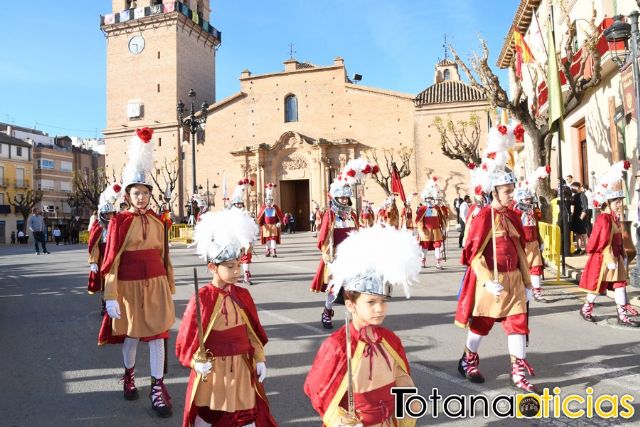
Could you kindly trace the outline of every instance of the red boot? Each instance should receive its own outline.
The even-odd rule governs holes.
[[[593,316],[593,311],[594,303],[589,303],[591,302],[586,301],[584,305],[582,307],[580,311],[580,314],[583,319],[589,322],[596,322],[595,318]]]
[[[476,383],[484,383],[485,379],[479,371],[478,369],[479,363],[479,358],[478,353],[474,353],[467,349],[466,348],[462,357],[459,361],[458,370],[460,374],[471,382]]]
[[[138,391],[135,385],[135,366],[131,368],[125,368],[125,372],[120,381],[123,383],[123,395],[126,400],[137,400],[139,396]]]
[[[149,396],[152,408],[161,418],[169,418],[172,414],[172,408],[171,399],[162,378],[158,379],[151,377],[151,390]]]
[[[511,383],[513,387],[519,390],[529,393],[534,393],[539,394],[537,388],[526,379],[525,374],[525,370],[529,375],[533,376],[535,375],[532,367],[528,363],[525,359],[520,359],[514,356],[511,356],[512,360]]]

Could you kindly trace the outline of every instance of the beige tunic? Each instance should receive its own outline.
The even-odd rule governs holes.
[[[498,298],[483,287],[486,282],[493,279],[493,265],[489,266],[483,254],[479,254],[470,264],[477,277],[475,293],[475,302],[473,310],[473,316],[483,316],[497,319],[513,315],[527,313],[525,287],[531,287],[529,269],[524,252],[520,244],[516,244],[518,254],[517,269],[506,272],[499,272],[498,280],[504,289]],[[504,228],[503,223],[496,218],[495,233],[497,237],[503,237],[508,232]],[[519,233],[510,221],[506,219],[509,234],[512,238],[519,239]],[[492,245],[491,237],[486,245]]]
[[[613,244],[608,244],[603,251],[603,267],[604,269],[602,281],[609,282],[620,282],[628,280],[628,272],[625,260],[623,256],[615,256],[613,250]],[[622,232],[616,223],[612,221],[612,225],[611,236],[616,236],[614,235]],[[616,268],[612,270],[608,268],[608,264],[616,264]]]
[[[121,313],[120,319],[112,319],[113,334],[139,338],[155,336],[169,330],[175,320],[175,311],[172,296],[175,291],[173,269],[169,256],[165,267],[168,274],[141,280],[118,280],[118,271],[123,252],[153,249],[159,250],[162,258],[164,253],[164,228],[161,221],[147,214],[148,223],[147,237],[144,240],[142,223],[140,217],[134,217],[124,241],[123,246],[117,255],[109,272],[105,276],[105,289],[104,296],[105,300],[115,299],[119,302]]]
[[[198,385],[194,400],[195,406],[208,407],[212,410],[231,412],[255,408],[256,404],[255,390],[252,384],[252,372],[249,368],[246,361],[246,355],[233,355],[235,356],[217,357],[212,361],[212,373],[207,377],[207,381]],[[231,297],[220,296],[222,303],[211,328],[216,331],[223,331],[241,325],[246,325],[245,320],[241,313],[241,308],[234,303]],[[256,363],[265,361],[264,347],[248,330],[248,336],[254,351],[254,358]],[[226,311],[227,315],[221,314]]]

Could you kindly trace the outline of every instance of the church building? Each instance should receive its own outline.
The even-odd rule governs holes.
[[[489,105],[480,92],[461,80],[456,64],[446,58],[436,64],[433,83],[417,95],[366,86],[350,78],[343,58],[336,57],[331,65],[316,65],[291,59],[285,61],[283,70],[256,76],[246,69],[240,73],[238,92],[208,106],[205,130],[196,146],[196,186],[203,195],[214,185],[221,187],[225,175],[230,195],[238,180],[246,177],[257,183],[247,194],[246,206],[253,212],[260,208],[266,183],[276,183],[275,200],[285,212],[292,212],[298,219],[297,224],[303,231],[313,202],[326,206],[326,195],[331,181],[349,160],[358,157],[378,158],[382,171],[386,173],[385,152],[401,166],[400,152],[411,153],[407,165],[412,172],[402,180],[406,195],[420,191],[429,177],[436,176],[449,204],[456,196],[468,194],[468,169],[461,161],[448,158],[442,152],[440,135],[433,123],[435,119],[468,120],[473,112],[480,117],[482,147],[489,122]],[[136,19],[104,25],[108,46],[108,86],[106,144],[108,168],[124,164],[127,140],[137,127],[150,126],[161,140],[156,149],[156,160],[178,161],[180,166],[179,188],[180,196],[172,208],[179,216],[193,191],[190,134],[180,131],[174,107],[192,86],[199,101],[215,99],[215,51],[221,41],[221,34],[210,25],[209,8],[200,1],[173,2],[169,12],[165,2],[155,15],[142,15]],[[358,198],[379,204],[385,199],[384,190],[370,179],[357,189]],[[113,76],[112,69],[137,74],[143,69],[137,84],[122,83]],[[137,98],[145,108],[140,118],[126,117],[128,102]],[[133,53],[127,46],[136,35],[148,40],[140,53]],[[222,205],[222,189],[218,188],[214,197],[216,209]],[[114,0],[114,15],[123,6],[125,2]],[[156,75],[163,80],[154,92]],[[196,64],[184,58],[198,57]],[[200,22],[193,20],[202,14]],[[185,4],[190,12],[184,13]]]

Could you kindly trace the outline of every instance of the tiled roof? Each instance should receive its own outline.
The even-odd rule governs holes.
[[[0,132],[0,143],[5,143],[16,146],[22,147],[26,147],[31,148],[30,144],[22,140],[8,135],[2,132]]]
[[[484,101],[486,98],[481,91],[475,88],[470,85],[460,81],[446,81],[434,84],[417,95],[414,102],[416,106],[432,104],[437,104],[463,102]]]
[[[312,64],[308,62],[296,62],[296,69],[303,69],[316,68],[316,65]]]

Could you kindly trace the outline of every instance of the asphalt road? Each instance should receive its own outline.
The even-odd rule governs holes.
[[[0,246],[0,426],[180,426],[188,371],[177,363],[173,348],[180,317],[192,292],[192,269],[195,265],[202,280],[206,280],[206,270],[190,249],[175,246],[171,251],[177,282],[175,300],[177,319],[170,339],[168,387],[174,402],[174,417],[160,420],[151,411],[148,398],[149,384],[148,348],[142,342],[138,350],[136,374],[141,397],[137,402],[124,401],[118,380],[123,373],[120,346],[97,347],[96,341],[99,324],[100,297],[86,293],[86,246],[51,246],[51,255],[36,256],[29,246]],[[586,397],[585,387],[593,387],[592,396],[607,394],[631,394],[635,413],[631,420],[593,418],[573,420],[566,417],[537,420],[500,419],[496,416],[454,419],[441,414],[435,419],[432,406],[417,425],[486,425],[497,426],[528,425],[639,425],[640,409],[637,402],[640,398],[640,331],[621,328],[615,324],[615,304],[607,298],[600,298],[596,307],[597,324],[587,324],[577,314],[582,294],[573,286],[547,287],[548,304],[532,303],[530,323],[531,331],[528,359],[536,371],[533,382],[541,387],[561,387],[560,397],[576,393]],[[250,288],[270,340],[266,348],[268,375],[265,384],[276,420],[282,425],[303,426],[320,425],[320,421],[303,392],[302,385],[320,342],[330,333],[320,327],[320,317],[324,296],[310,293],[309,288],[319,257],[310,233],[286,235],[277,259],[265,258],[260,247],[253,268],[255,285]],[[509,383],[509,363],[506,338],[500,326],[496,326],[480,347],[481,370],[487,379],[486,384],[474,385],[460,377],[456,369],[465,341],[465,331],[453,325],[457,291],[464,271],[458,264],[457,236],[452,236],[446,271],[435,270],[431,258],[410,301],[396,296],[390,304],[385,326],[395,331],[402,339],[410,361],[413,378],[422,394],[429,395],[435,387],[442,396],[481,394],[493,399],[502,394],[514,395]],[[335,324],[343,322],[343,308],[337,307]],[[452,412],[458,408],[457,403],[449,401]]]

